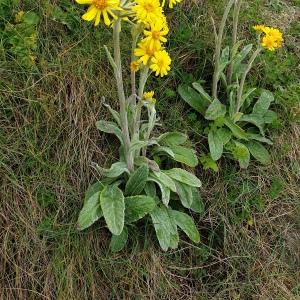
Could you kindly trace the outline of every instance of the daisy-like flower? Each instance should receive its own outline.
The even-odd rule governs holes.
[[[136,0],[136,5],[132,7],[132,9],[136,14],[136,19],[140,22],[147,24],[150,24],[159,20],[163,18],[163,11],[159,0]]]
[[[167,42],[167,39],[164,37],[168,34],[169,30],[166,23],[159,21],[155,23],[151,23],[150,28],[149,30],[145,30],[143,34],[147,37],[143,40],[148,43],[150,48],[153,49],[153,48],[158,49],[160,48],[161,42],[163,43]]]
[[[262,47],[263,47],[271,51],[275,51],[274,50],[282,47],[283,41],[284,41],[282,32],[279,30],[278,29],[262,25],[257,25],[253,27],[254,29],[255,30],[260,33],[264,33],[264,35],[262,38],[261,43]]]
[[[139,71],[140,67],[140,64],[142,64],[138,61],[132,61],[130,65],[130,69],[135,72]]]
[[[173,8],[175,4],[176,5],[178,3],[179,3],[183,0],[168,0],[169,6],[169,8]],[[163,0],[162,5],[163,7],[166,3],[166,0]]]
[[[75,1],[79,4],[86,4],[90,5],[90,6],[87,11],[82,17],[82,19],[87,21],[91,21],[95,20],[94,25],[97,26],[99,25],[101,18],[102,15],[105,25],[110,26],[111,22],[109,15],[110,16],[114,19],[118,19],[114,12],[122,10],[120,6],[120,1],[118,0],[77,0]]]
[[[152,71],[154,71],[156,76],[160,76],[162,77],[168,74],[169,70],[170,72],[171,59],[169,55],[166,50],[160,50],[162,51],[157,51],[154,53],[154,57],[151,59],[151,63],[150,67]]]
[[[138,48],[135,49],[134,54],[136,57],[140,57],[138,61],[144,64],[145,65],[147,65],[149,61],[154,56],[155,52],[161,49],[161,47],[160,43],[158,48],[150,48],[149,43],[142,41],[142,42],[138,44]]]

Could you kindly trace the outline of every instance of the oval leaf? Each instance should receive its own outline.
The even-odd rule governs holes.
[[[140,194],[143,190],[147,181],[149,172],[149,170],[148,166],[144,165],[142,165],[134,172],[130,175],[129,179],[126,184],[125,189],[125,194],[128,195],[132,195],[132,196]]]
[[[158,143],[165,146],[174,145],[180,145],[184,144],[187,140],[188,136],[184,134],[179,132],[167,132],[159,137],[158,139]]]
[[[208,141],[210,153],[213,160],[216,161],[220,159],[223,153],[223,143],[222,138],[219,133],[218,131],[212,130],[211,130],[208,135]]]
[[[109,185],[111,186],[106,186],[103,190],[100,195],[100,202],[104,217],[108,227],[112,234],[117,235],[121,234],[124,227],[125,212],[125,208],[124,197],[122,191],[115,185]]]
[[[149,213],[156,207],[156,203],[154,199],[151,197],[143,195],[139,195],[137,196],[127,197],[125,200],[125,219],[127,223],[131,223],[143,218],[145,216]]]
[[[122,162],[119,162],[112,164],[110,169],[105,169],[100,167],[98,168],[102,174],[103,175],[110,178],[114,178],[118,177],[124,173],[126,172],[129,173],[126,163]]]
[[[119,235],[113,235],[111,239],[110,246],[111,251],[115,253],[121,251],[125,246],[127,242],[128,238],[128,230],[125,226],[121,234]]]
[[[96,125],[97,129],[98,129],[103,132],[112,134],[116,135],[118,139],[119,139],[122,144],[123,142],[122,133],[120,128],[118,127],[116,123],[108,121],[102,120],[97,122],[96,121]]]
[[[246,144],[251,154],[254,158],[260,162],[265,165],[267,165],[271,163],[271,159],[270,155],[268,151],[263,145],[258,142],[252,141],[251,141]]]
[[[201,181],[193,174],[185,170],[178,168],[174,168],[169,170],[163,171],[166,174],[170,177],[178,181],[193,187],[201,187]]]
[[[179,211],[171,210],[171,212],[172,216],[176,223],[178,227],[180,227],[185,233],[193,242],[198,243],[200,242],[200,235],[198,230],[192,218],[188,215]]]
[[[177,160],[175,161],[180,162],[187,165],[191,167],[196,167],[198,164],[198,159],[196,155],[194,150],[185,147],[172,145],[168,147],[173,151],[174,155],[174,160]]]
[[[221,103],[218,99],[215,99],[210,105],[207,110],[205,114],[205,118],[208,120],[215,120],[219,118],[224,117],[226,114],[226,106]]]

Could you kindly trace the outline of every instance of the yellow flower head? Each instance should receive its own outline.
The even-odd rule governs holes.
[[[148,42],[142,41],[142,42],[138,44],[138,48],[135,49],[134,54],[136,57],[140,57],[138,61],[144,64],[145,65],[147,65],[150,59],[154,56],[156,50],[157,51],[161,49],[160,43],[158,46],[160,47],[156,48],[151,48]]]
[[[145,30],[143,34],[147,37],[143,40],[148,43],[150,48],[153,49],[159,49],[162,41],[162,43],[168,42],[166,41],[168,40],[164,37],[168,34],[169,30],[166,23],[159,21],[155,23],[151,23],[150,28],[149,30]]]
[[[170,72],[171,59],[167,51],[163,50],[162,51],[158,51],[154,53],[154,57],[151,59],[151,63],[150,67],[152,71],[154,71],[156,76],[160,76],[159,75],[162,77],[168,74],[169,70]]]
[[[150,24],[154,22],[155,22],[163,17],[163,11],[159,0],[136,0],[136,5],[132,7],[132,9],[136,14],[136,18],[138,22],[142,22],[146,24]]]
[[[155,105],[156,103],[156,99],[154,97],[154,91],[149,91],[151,92],[145,92],[143,95],[142,102],[143,100],[144,104],[148,104],[148,105],[150,104]]]
[[[283,41],[284,41],[282,32],[279,30],[278,29],[262,25],[257,25],[253,27],[254,29],[255,30],[260,33],[264,33],[264,35],[262,38],[261,42],[261,46],[271,51],[275,51],[274,50],[282,47]]]
[[[176,5],[178,3],[179,3],[183,0],[168,0],[169,6],[169,8],[173,8],[175,4]],[[165,6],[166,2],[166,0],[163,0],[162,5],[163,6]]]
[[[135,72],[139,71],[140,67],[140,64],[142,64],[138,61],[132,61],[130,65],[130,69],[134,72]]]
[[[90,6],[87,11],[82,17],[83,20],[90,21],[95,20],[94,26],[98,26],[100,22],[101,16],[103,16],[103,18],[105,25],[110,26],[111,22],[109,15],[114,19],[118,19],[114,12],[120,10],[122,10],[120,6],[120,1],[118,0],[77,0],[75,1],[79,4],[86,4],[90,5]]]

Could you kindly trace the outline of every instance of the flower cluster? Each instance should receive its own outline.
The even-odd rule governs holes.
[[[262,25],[256,25],[252,28],[261,34],[264,34],[261,40],[261,46],[271,51],[273,51],[277,49],[282,47],[284,39],[283,40],[283,35],[281,31],[275,28],[270,27]]]
[[[154,72],[156,76],[166,76],[170,70],[171,59],[163,44],[167,42],[166,36],[169,32],[169,30],[166,18],[164,14],[164,7],[168,5],[169,8],[173,8],[178,3],[183,0],[126,0],[76,0],[77,3],[90,5],[87,11],[82,17],[85,21],[94,21],[94,25],[98,26],[102,18],[106,26],[110,26],[117,18],[121,18],[128,20],[132,23],[132,21],[142,28],[143,35],[142,39],[138,42],[137,47],[134,52],[135,60],[131,63],[130,67],[132,71],[136,72],[143,66],[149,67]]]

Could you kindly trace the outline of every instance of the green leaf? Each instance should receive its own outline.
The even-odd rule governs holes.
[[[150,174],[150,177],[153,177],[159,181],[171,190],[171,191],[176,192],[176,188],[175,183],[172,178],[168,176],[168,175],[161,171],[157,172],[154,172]]]
[[[155,200],[151,197],[143,195],[137,195],[139,196],[135,196],[127,197],[125,199],[125,219],[126,223],[131,223],[137,221],[141,219],[149,213],[156,207],[156,203]]]
[[[264,143],[271,145],[273,145],[273,142],[271,140],[264,137],[258,134],[254,134],[250,133],[249,135],[249,139],[258,141]]]
[[[222,50],[222,51],[220,59],[219,69],[218,70],[218,74],[221,74],[229,63],[230,53],[229,46],[228,46],[226,47]]]
[[[170,156],[170,157],[174,159],[175,157],[175,155],[173,151],[169,147],[157,146],[159,147],[155,147],[153,153],[153,155],[161,153],[165,153]]]
[[[168,209],[168,213],[170,222],[170,243],[169,247],[172,249],[176,249],[178,248],[179,240],[179,235],[176,222],[175,221],[172,214],[171,213],[171,209]]]
[[[248,100],[248,98],[258,89],[256,88],[252,88],[248,90],[243,96],[241,100],[240,106],[242,107],[246,100]]]
[[[103,132],[116,135],[118,139],[119,139],[122,144],[123,142],[122,133],[120,128],[118,127],[116,123],[108,121],[101,120],[101,121],[96,122],[96,128]]]
[[[173,168],[173,169],[162,171],[170,177],[178,181],[193,187],[201,187],[201,181],[193,174],[185,170],[178,168]]]
[[[223,143],[222,138],[217,130],[210,130],[209,134],[208,135],[208,140],[210,152],[211,156],[214,161],[216,161],[220,159],[223,153]]]
[[[165,207],[157,207],[151,212],[151,216],[152,220],[160,246],[164,251],[167,251],[170,245],[171,239],[171,233],[173,228],[169,218],[168,209]]]
[[[198,164],[198,160],[194,150],[185,147],[172,145],[172,146],[168,147],[173,151],[174,155],[174,160],[177,160],[175,161],[180,162],[187,165],[191,167],[196,167]]]
[[[204,203],[200,194],[199,190],[196,188],[192,188],[193,197],[193,201],[191,207],[191,209],[195,212],[200,214],[204,212],[205,208]]]
[[[116,178],[120,176],[121,175],[126,172],[129,173],[129,172],[127,168],[127,164],[123,162],[119,162],[112,164],[110,169],[106,169],[99,167],[97,168],[100,170],[101,174],[105,176],[105,177],[112,178]]]
[[[217,163],[212,159],[210,154],[208,155],[203,154],[202,156],[201,154],[199,161],[200,159],[200,161],[203,166],[204,170],[208,170],[210,169],[216,172],[220,171],[219,170]]]
[[[215,99],[210,105],[207,110],[205,114],[205,119],[210,120],[215,120],[219,118],[224,117],[226,114],[226,106],[221,103],[218,99]]]
[[[147,182],[144,189],[147,196],[151,197],[155,199],[157,194],[156,193],[156,187],[155,183],[151,181],[147,181]]]
[[[234,158],[238,160],[241,168],[244,169],[248,168],[250,161],[250,153],[247,147],[243,144],[236,141],[234,141],[235,145],[235,147],[232,153],[234,157]]]
[[[205,115],[205,112],[210,103],[210,102],[206,101],[208,100],[200,94],[198,93],[192,88],[188,86],[182,85],[180,85],[178,91],[183,100],[188,103],[191,107],[203,115]]]
[[[112,234],[116,235],[120,235],[122,233],[124,226],[125,212],[125,208],[124,197],[122,191],[115,185],[105,186],[100,195],[100,202],[104,217],[108,227]]]
[[[153,182],[155,182],[159,187],[161,191],[161,199],[164,205],[167,206],[168,206],[170,200],[170,196],[171,190],[167,187],[160,181],[157,179],[153,177],[148,177],[148,181]]]
[[[97,182],[89,187],[86,193],[83,209],[80,212],[78,220],[77,225],[78,230],[83,230],[89,227],[104,215],[103,214],[100,205],[100,193],[104,188],[104,187],[101,182]]]
[[[278,117],[276,112],[272,111],[273,110],[269,110],[265,113],[264,118],[264,123],[269,124],[271,124],[276,121]]]
[[[253,108],[253,113],[256,114],[264,115],[268,110],[271,104],[274,100],[274,96],[273,95],[270,91],[264,90],[263,91],[260,97],[256,103]]]
[[[108,108],[109,111],[117,123],[120,128],[121,126],[120,115],[116,110],[112,109],[112,108],[109,104],[105,103],[104,102],[104,106]]]
[[[233,62],[233,74],[235,74],[238,76],[240,73],[241,75],[242,67],[242,63],[250,52],[252,50],[253,46],[254,45],[250,44],[248,45],[247,45],[234,57]]]
[[[178,181],[175,181],[176,187],[176,191],[183,206],[190,209],[193,202],[193,194],[192,187],[188,185]]]
[[[230,130],[226,128],[221,128],[217,129],[219,137],[223,140],[222,141],[223,145],[225,145],[231,140],[232,136],[232,134]]]
[[[32,12],[26,12],[23,17],[23,22],[29,25],[37,25],[40,19],[40,18],[36,13]]]
[[[188,215],[184,213],[174,210],[171,211],[171,212],[173,219],[176,222],[177,226],[181,228],[185,233],[193,242],[198,243],[200,242],[200,235],[198,230],[192,218]]]
[[[111,251],[114,253],[121,251],[125,246],[127,242],[128,238],[128,230],[125,226],[121,234],[119,235],[113,235],[111,239],[110,246]]]
[[[265,165],[267,165],[271,163],[271,159],[270,155],[268,151],[261,143],[253,141],[250,141],[246,143],[246,145],[248,148],[251,154],[254,158],[260,162]]]
[[[149,173],[149,169],[148,166],[144,165],[142,165],[134,172],[130,175],[129,179],[126,184],[125,189],[125,194],[128,195],[136,195],[140,194],[143,190],[147,181]]]
[[[234,136],[239,139],[248,140],[248,134],[240,127],[234,123],[233,122],[233,121],[228,118],[225,118],[224,123],[231,131]]]
[[[195,90],[197,90],[202,97],[205,101],[206,105],[207,108],[211,102],[212,103],[213,100],[212,99],[209,94],[205,92],[204,88],[202,86],[199,82],[194,82],[192,85]]]
[[[251,114],[247,115],[243,115],[240,120],[242,122],[247,122],[252,124],[256,126],[260,131],[260,132],[263,136],[265,135],[263,126],[264,124],[264,119],[262,115],[256,114]]]
[[[157,139],[158,143],[164,146],[175,145],[180,145],[184,144],[187,140],[188,136],[184,134],[179,132],[168,132],[162,135]]]

